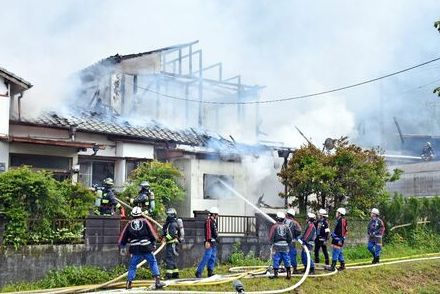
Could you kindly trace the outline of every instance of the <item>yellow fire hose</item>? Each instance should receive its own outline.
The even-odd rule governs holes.
[[[217,279],[205,278],[207,279],[183,279],[167,281],[165,285],[174,287],[187,286],[211,286],[231,282],[243,278],[255,278],[265,273],[267,266],[248,266],[246,267],[233,267],[228,270],[233,274],[221,276]],[[77,293],[88,293],[99,289],[118,288],[124,287],[126,283],[118,282],[121,279],[127,276],[128,272],[102,284],[77,286],[62,288],[30,291],[16,292],[14,293],[24,293],[28,294],[37,293],[50,293],[54,294]],[[432,256],[440,253],[432,253],[430,254],[416,255],[397,258],[384,259],[381,263],[375,264],[365,264],[366,262],[351,263],[346,265],[346,269],[358,269],[408,262],[429,260],[440,259],[440,256]],[[268,294],[285,293],[293,290],[299,287],[309,276],[311,261],[310,253],[307,247],[299,240],[306,253],[307,258],[306,269],[304,275],[292,275],[295,276],[302,276],[300,280],[287,288],[261,291],[245,292],[251,294]],[[194,293],[203,294],[234,294],[237,292],[196,291],[163,290],[159,291],[142,288],[133,288],[129,293],[165,293],[190,294]],[[136,287],[150,287],[155,281],[137,281],[132,285]],[[316,274],[309,277],[320,277],[334,275],[339,271],[335,270],[324,274]],[[161,224],[156,221],[144,213],[143,216],[161,228]],[[161,251],[165,245],[163,241],[161,245],[153,254],[155,255]],[[130,209],[133,209],[130,205],[118,199],[118,202]],[[146,262],[145,260],[137,265],[137,268],[141,267]],[[108,290],[104,292],[115,292],[115,290]]]
[[[58,291],[51,292],[49,292],[54,294],[77,293],[84,293],[97,290],[103,288],[104,288],[122,279],[128,275],[128,272],[125,272],[125,273],[109,281],[102,284],[96,285],[91,286],[85,289],[76,289],[74,290],[70,289],[66,289]],[[145,213],[142,213],[143,216],[150,221],[160,228],[162,228],[162,225],[158,222],[149,216]],[[162,242],[161,246],[152,254],[156,256],[164,247],[165,247],[166,243]],[[123,201],[117,198],[116,199],[117,201],[126,207],[130,209],[132,209],[132,207]],[[138,264],[137,267],[138,269],[148,261],[144,260]]]

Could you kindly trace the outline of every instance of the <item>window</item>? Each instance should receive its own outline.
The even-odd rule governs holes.
[[[79,181],[87,186],[91,186],[96,184],[100,186],[105,178],[110,178],[114,179],[114,162],[110,161],[79,161],[80,166]]]
[[[25,165],[33,167],[31,169],[42,170],[40,169],[51,171],[55,179],[61,181],[67,179],[71,177],[71,172],[72,158],[68,157],[54,156],[39,155],[29,154],[16,154],[12,153],[10,156],[10,162],[11,167],[17,167]]]
[[[228,185],[234,188],[234,177],[226,175],[204,174],[203,179],[204,190],[203,191],[203,199],[220,199],[233,197],[231,191],[226,188],[221,182],[222,181]]]

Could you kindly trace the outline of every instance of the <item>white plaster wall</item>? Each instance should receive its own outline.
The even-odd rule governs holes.
[[[174,166],[182,172],[183,176],[180,180],[180,184],[181,184],[185,191],[185,197],[183,201],[178,205],[174,205],[179,215],[183,217],[189,217],[193,216],[191,208],[191,190],[192,192],[191,185],[191,159],[178,159],[173,162]]]
[[[8,97],[0,96],[0,136],[8,136],[9,134],[9,118],[10,104],[10,100],[11,100],[9,96]],[[4,79],[0,77],[0,94],[4,96],[7,92],[7,88]]]
[[[4,142],[0,141],[0,162],[5,164],[5,170],[8,170],[9,166],[9,144],[8,142]]]
[[[218,206],[222,215],[253,215],[254,213],[253,209],[246,205],[244,201],[234,196],[222,199],[203,199],[203,174],[211,174],[232,176],[234,179],[234,189],[245,197],[248,197],[248,189],[246,181],[246,175],[240,163],[236,162],[228,162],[213,160],[205,160],[193,159],[191,162],[191,211],[196,210],[206,210],[213,206]]]
[[[126,177],[126,160],[124,159],[120,159],[115,161],[115,172],[114,176],[115,186],[120,187],[121,187],[124,185]]]
[[[121,157],[139,158],[146,159],[154,159],[154,146],[150,145],[142,144],[131,143],[121,142],[117,142],[116,145],[116,156]]]

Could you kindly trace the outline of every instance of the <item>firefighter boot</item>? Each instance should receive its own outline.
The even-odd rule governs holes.
[[[155,289],[160,289],[166,286],[166,284],[161,282],[160,277],[161,276],[156,276],[155,279]]]
[[[293,269],[292,272],[294,274],[300,274],[300,271],[298,271],[296,266],[293,266],[292,269]]]
[[[325,265],[328,266],[329,266],[329,259],[325,259]]]
[[[210,277],[214,275],[213,269],[208,269],[208,277]]]
[[[311,267],[309,273],[310,275],[315,274],[315,268],[313,267]]]
[[[291,267],[286,267],[286,279],[290,280],[291,278]]]
[[[168,280],[172,279],[172,273],[165,273],[165,279]]]
[[[126,289],[131,289],[132,287],[132,281],[127,281],[126,284]]]
[[[172,279],[179,279],[179,272],[174,272],[172,275]]]
[[[275,279],[278,278],[278,269],[274,269],[273,272],[273,276],[268,277],[271,279]]]
[[[343,261],[340,262],[340,267],[337,269],[340,271],[345,270],[345,262]]]
[[[333,260],[331,266],[325,268],[329,271],[333,271],[331,272],[335,271],[337,261]]]

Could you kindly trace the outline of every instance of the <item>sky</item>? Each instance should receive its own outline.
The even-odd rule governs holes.
[[[0,47],[0,65],[31,82],[35,86],[25,94],[24,102],[26,109],[42,109],[60,104],[74,86],[68,78],[83,68],[111,55],[135,53],[197,40],[207,63],[223,62],[225,75],[241,74],[245,83],[265,86],[260,99],[268,100],[311,93],[355,83],[405,68],[440,56],[440,33],[433,28],[433,23],[440,18],[440,0],[418,0],[358,1],[342,0],[292,1],[232,0],[216,1],[189,0],[185,1],[130,1],[66,0],[14,1],[0,0],[0,39],[4,41]],[[260,106],[264,132],[268,134],[265,139],[296,147],[305,142],[295,129],[296,125],[318,146],[328,137],[350,136],[353,140],[367,146],[383,144],[386,137],[396,135],[392,117],[397,118],[404,132],[440,135],[440,123],[435,116],[440,99],[431,93],[440,82],[440,61],[404,74],[362,87],[313,98]]]

